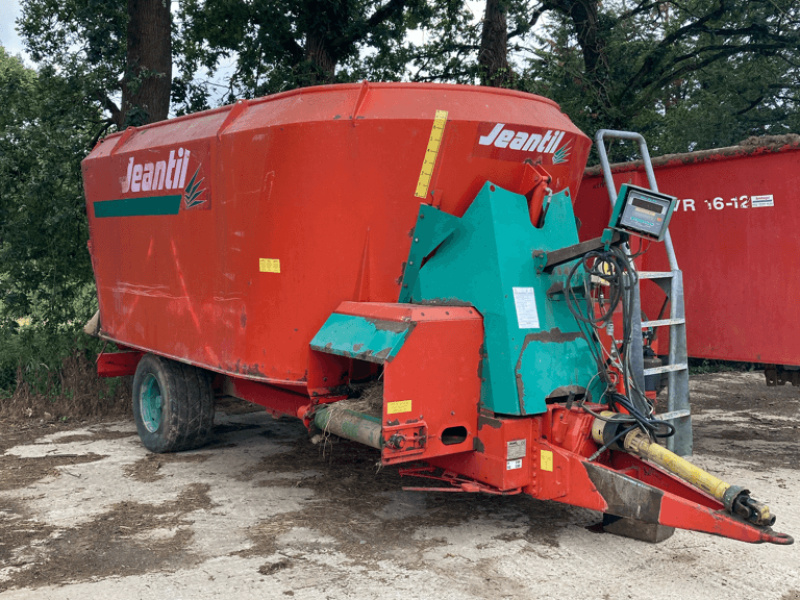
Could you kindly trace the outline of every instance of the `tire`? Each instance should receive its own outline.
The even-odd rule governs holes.
[[[133,382],[133,415],[141,441],[148,450],[155,453],[175,452],[198,448],[206,443],[213,425],[214,404],[210,378],[206,372],[195,367],[146,353],[138,364]]]

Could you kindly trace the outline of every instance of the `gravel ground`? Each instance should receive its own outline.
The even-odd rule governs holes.
[[[4,599],[65,599],[326,598],[412,598],[673,599],[800,600],[800,546],[753,545],[681,530],[665,542],[653,545],[586,529],[598,521],[598,513],[523,497],[403,492],[396,469],[377,469],[378,452],[345,442],[323,448],[309,444],[304,428],[296,421],[275,421],[249,405],[228,404],[218,412],[214,440],[207,449],[175,455],[151,455],[140,444],[131,421],[81,424],[33,423],[0,426],[0,595]],[[728,373],[693,377],[691,383],[695,430],[695,463],[732,482],[745,484],[778,515],[777,530],[800,535],[800,388],[766,388],[762,373]]]

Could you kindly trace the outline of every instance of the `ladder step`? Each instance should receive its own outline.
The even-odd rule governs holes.
[[[637,272],[639,279],[667,279],[673,277],[673,272],[665,272],[643,271]]]
[[[669,420],[684,417],[690,416],[690,409],[680,409],[682,410],[677,410],[659,414],[656,414],[655,417],[661,420]]]
[[[641,324],[643,328],[648,327],[668,326],[685,324],[685,318],[679,318],[677,319],[668,319],[649,321],[643,321]]]
[[[667,365],[660,367],[656,367],[643,370],[644,376],[656,375],[657,374],[687,370],[689,366],[685,363],[681,363],[672,365]]]

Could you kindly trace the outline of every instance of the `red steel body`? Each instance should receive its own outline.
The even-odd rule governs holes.
[[[736,147],[652,159],[660,191],[676,196],[680,201],[669,226],[679,267],[684,274],[688,350],[691,357],[800,366],[800,321],[796,307],[800,292],[800,256],[796,235],[800,227],[800,144],[796,143],[759,147]],[[610,204],[602,173],[595,167],[587,172],[575,202],[575,212],[583,224],[580,230],[581,240],[599,236],[610,216]],[[641,162],[612,166],[616,188],[626,182],[649,187]],[[642,286],[642,306],[649,319],[656,319],[665,296],[651,284]],[[640,268],[647,271],[669,270],[663,245],[654,244],[641,261]]]
[[[83,170],[103,337],[232,376],[267,383],[308,395],[309,341],[342,300],[396,302],[420,202],[434,203],[448,213],[461,216],[486,180],[524,194],[526,159],[540,163],[552,176],[551,189],[576,191],[591,143],[549,99],[493,88],[424,84],[369,84],[365,83],[298,90],[159,123],[110,136],[83,161]],[[437,109],[449,113],[427,196],[419,199],[415,194]],[[178,214],[132,215],[148,196],[180,195]],[[558,144],[543,143],[543,152],[514,149],[497,128],[550,139],[560,136]],[[177,189],[154,191],[159,161],[169,167],[188,151],[188,164],[166,171],[166,181],[178,181]],[[554,163],[555,149],[567,146],[566,160]],[[190,182],[197,172],[195,192],[204,191],[193,201]],[[102,217],[103,212],[128,216]]]
[[[499,494],[524,493],[630,518],[714,533],[750,542],[791,543],[791,538],[746,523],[725,512],[719,502],[672,476],[636,458],[606,451],[590,459],[599,450],[590,433],[594,417],[576,406],[551,404],[545,414],[523,418],[498,418],[481,406],[483,318],[474,307],[396,305],[421,201],[461,217],[486,181],[527,196],[534,212],[547,174],[551,190],[576,193],[591,143],[549,99],[499,89],[444,85],[364,83],[298,90],[123,132],[104,140],[83,162],[91,251],[99,296],[101,335],[130,351],[100,360],[100,371],[110,376],[131,372],[144,351],[212,370],[219,391],[262,404],[274,413],[296,415],[306,420],[325,405],[345,398],[339,386],[360,370],[367,376],[383,368],[382,463],[389,464],[423,461],[428,465],[409,469],[414,474],[446,481],[450,491],[481,491]],[[376,327],[407,334],[397,355],[328,353],[328,345],[311,349],[311,340],[333,313],[362,317]],[[426,172],[431,176],[426,190],[419,191]]]

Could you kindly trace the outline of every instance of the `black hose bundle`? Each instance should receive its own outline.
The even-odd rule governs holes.
[[[571,267],[565,284],[567,305],[589,345],[590,350],[597,364],[598,374],[606,385],[605,397],[611,409],[615,409],[619,414],[614,420],[622,425],[620,432],[606,447],[637,427],[654,440],[671,436],[675,433],[674,425],[654,417],[653,405],[630,375],[630,343],[633,335],[631,319],[635,289],[639,278],[631,262],[631,257],[620,246],[612,246],[606,251],[591,251],[586,254]],[[622,309],[623,334],[621,345],[617,346],[612,336],[612,343],[620,360],[625,391],[625,395],[617,393],[606,369],[614,358],[610,354],[607,361],[603,355],[603,350],[595,330],[607,326],[611,321],[616,308],[621,305]],[[607,297],[600,303],[593,293],[593,287],[598,281],[607,284]],[[578,297],[572,283],[581,267],[583,271],[583,299]],[[582,408],[602,420],[608,420],[592,411],[581,402]]]

